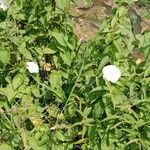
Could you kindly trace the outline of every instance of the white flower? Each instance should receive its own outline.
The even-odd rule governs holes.
[[[105,66],[102,70],[104,80],[105,79],[113,83],[116,83],[119,79],[121,76],[121,72],[118,67],[117,67],[114,65],[107,65],[109,66]]]
[[[30,73],[38,73],[39,71],[39,67],[36,63],[32,62],[27,62],[27,69],[28,69]]]
[[[5,1],[4,0],[0,0],[0,8],[4,10],[2,11],[4,11],[8,9],[8,6],[7,6]]]

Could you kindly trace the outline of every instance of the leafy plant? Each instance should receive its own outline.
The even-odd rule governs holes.
[[[69,0],[50,0],[19,0],[17,1],[10,1],[8,10],[5,11],[1,10],[3,16],[0,22],[1,45],[0,50],[0,111],[0,149],[25,149],[46,150],[50,149],[54,150],[89,149],[97,150],[112,149],[116,150],[133,149],[138,149],[145,150],[150,149],[150,141],[149,143],[150,133],[149,112],[150,102],[149,88],[150,82],[150,61],[149,48],[150,32],[146,31],[141,34],[134,34],[131,19],[128,14],[128,4],[135,1],[117,1],[121,3],[114,8],[112,16],[105,18],[97,35],[94,39],[82,44],[77,38],[73,31],[74,23],[67,12],[70,2]],[[103,78],[102,69],[109,64],[117,66],[121,71],[121,76],[116,83],[112,83]],[[36,64],[38,71],[30,71],[27,66],[28,62],[34,62],[31,64]],[[143,55],[143,57],[132,55],[135,50]]]

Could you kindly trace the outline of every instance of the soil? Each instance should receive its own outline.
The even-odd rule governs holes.
[[[95,37],[95,36],[99,29],[98,28],[87,21],[83,19],[80,18],[76,20],[76,22],[75,29],[74,29],[77,36],[80,41],[84,42],[89,40]]]
[[[112,10],[116,5],[113,0],[94,0],[92,6],[88,8],[83,8],[85,7],[80,8],[80,7],[76,5],[72,5],[71,8],[73,13],[71,14],[73,19],[75,20],[75,29],[74,29],[77,36],[80,41],[87,41],[95,37],[96,34],[99,30],[99,25],[102,20],[106,17],[112,14]],[[150,18],[148,18],[142,15],[145,13],[146,14],[146,10],[150,11],[150,6],[144,6],[138,3],[135,3],[134,5],[129,8],[129,16],[136,16],[138,19],[136,23],[134,24],[133,25],[133,29],[135,34],[141,33],[146,31],[150,30]],[[143,14],[142,12],[140,17],[140,13],[143,11],[144,9],[144,12]]]

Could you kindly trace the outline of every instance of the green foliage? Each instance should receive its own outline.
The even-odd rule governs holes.
[[[137,0],[115,0],[115,2],[120,3],[132,4],[133,3],[139,1]]]
[[[73,0],[76,5],[80,8],[87,8],[91,7],[94,1],[92,0]]]
[[[3,15],[4,16],[0,23],[1,44],[0,51],[0,135],[0,149],[10,149],[57,150],[86,149],[101,150],[114,150],[137,149],[146,150],[150,149],[150,124],[149,120],[150,116],[150,92],[149,88],[150,84],[150,57],[149,53],[150,49],[150,31],[143,32],[142,34],[134,34],[131,21],[128,14],[128,6],[123,3],[130,4],[136,0],[128,0],[116,1],[121,2],[114,10],[112,16],[105,18],[97,35],[94,39],[82,44],[77,38],[73,31],[73,23],[67,13],[67,9],[71,0],[18,0],[16,1],[10,1],[9,8]],[[103,79],[102,70],[104,66],[111,64],[118,66],[123,74],[117,83],[111,83]],[[28,61],[37,62],[40,69],[39,73],[30,73],[26,66]],[[139,64],[132,56],[133,48],[145,55]],[[93,1],[88,1],[90,5]]]

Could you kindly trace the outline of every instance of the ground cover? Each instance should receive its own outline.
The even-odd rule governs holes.
[[[29,150],[76,150],[80,149],[87,150],[150,150],[150,41],[150,2],[147,0],[109,0],[105,1],[99,0],[76,0],[72,1],[68,0],[19,0],[15,1],[10,0],[6,1],[0,1],[0,105],[0,150],[22,149]]]

